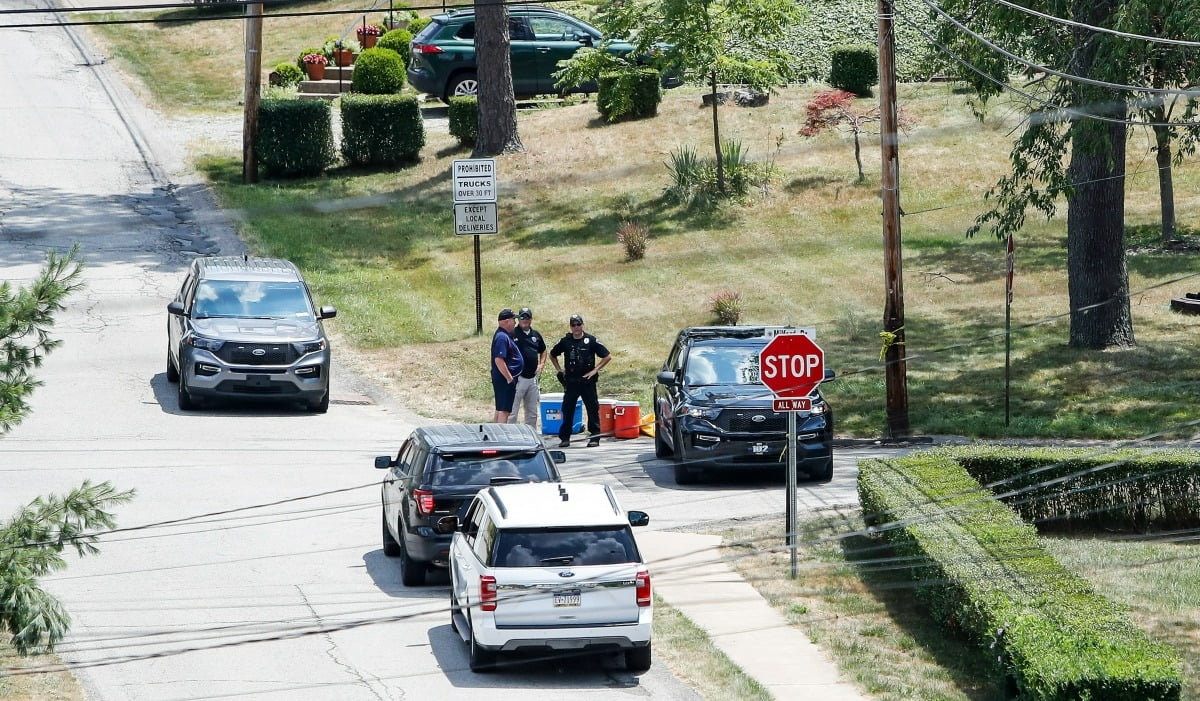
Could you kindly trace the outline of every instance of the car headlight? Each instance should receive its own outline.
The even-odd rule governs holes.
[[[213,352],[218,352],[224,344],[223,340],[214,339],[196,335],[186,337],[185,342],[192,347]]]
[[[810,415],[823,415],[828,409],[828,405],[822,401],[814,401],[811,406]]]
[[[720,412],[719,408],[704,407],[688,406],[684,408],[684,413],[692,418],[711,419],[717,418]]]
[[[325,350],[327,347],[327,342],[323,339],[319,339],[317,340],[298,343],[294,344],[295,349],[300,355],[304,355]]]

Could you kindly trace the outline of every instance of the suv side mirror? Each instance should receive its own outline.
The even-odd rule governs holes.
[[[167,309],[168,313],[175,315],[182,315],[186,312],[182,303],[177,301],[173,301],[167,305]]]
[[[452,534],[459,530],[460,524],[458,516],[454,515],[441,517],[436,523],[434,529],[438,534],[445,535]]]
[[[376,469],[387,469],[396,465],[396,462],[392,460],[388,455],[374,457],[374,465]]]
[[[649,515],[642,511],[628,511],[628,519],[631,526],[638,527],[649,525]]]
[[[824,374],[824,379],[826,380],[834,378],[836,373],[831,369],[825,367]]]
[[[336,317],[337,312],[335,307],[331,306],[324,306],[320,308],[319,319],[330,319]]]
[[[670,371],[662,371],[657,376],[657,383],[665,385],[673,385],[676,381],[676,376],[674,372]]]

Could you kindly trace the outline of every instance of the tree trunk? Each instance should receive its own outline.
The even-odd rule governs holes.
[[[1067,259],[1070,314],[1070,346],[1092,349],[1133,346],[1135,342],[1128,295],[1129,291],[1124,240],[1124,182],[1127,128],[1125,124],[1107,123],[1077,130],[1072,139],[1071,161],[1068,170],[1068,180],[1076,185],[1068,201],[1067,238]],[[1107,149],[1097,146],[1098,136],[1107,143]],[[1124,108],[1118,105],[1113,111],[1124,117]]]
[[[714,69],[710,74],[711,94],[711,102],[714,144],[716,159],[716,171],[718,192],[722,195],[726,194],[723,157],[719,128],[717,89],[717,73]]]
[[[504,153],[523,152],[524,148],[518,133],[511,67],[509,23],[507,6],[500,0],[480,0],[475,3],[476,17],[475,43],[477,60],[478,98],[478,128],[473,157],[488,157]]]
[[[860,142],[860,135],[859,130],[856,128],[852,130],[854,145],[854,153],[857,167],[858,177],[858,181],[859,185],[865,181],[865,176],[862,164]]]
[[[1161,233],[1161,240],[1164,247],[1168,245],[1176,236],[1176,222],[1173,191],[1173,180],[1171,154],[1171,136],[1169,127],[1163,125],[1153,126],[1156,143],[1156,158],[1160,191]],[[1156,121],[1166,121],[1166,118],[1156,118]]]

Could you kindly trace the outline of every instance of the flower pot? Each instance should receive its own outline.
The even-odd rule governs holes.
[[[375,47],[378,39],[378,35],[359,33],[357,36],[358,40],[363,48],[366,49]]]
[[[335,60],[338,66],[345,67],[352,65],[354,62],[356,57],[352,50],[345,49],[335,50]]]
[[[324,77],[326,66],[322,64],[312,63],[306,63],[305,67],[308,79],[311,80],[316,81],[324,79]]]

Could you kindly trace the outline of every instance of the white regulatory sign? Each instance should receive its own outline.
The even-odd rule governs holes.
[[[497,190],[496,163],[495,159],[455,159],[452,165],[453,189],[454,203],[489,202],[497,202]]]
[[[480,202],[478,203],[458,203],[454,204],[455,216],[455,235],[469,235],[498,234],[497,204],[493,202]]]

